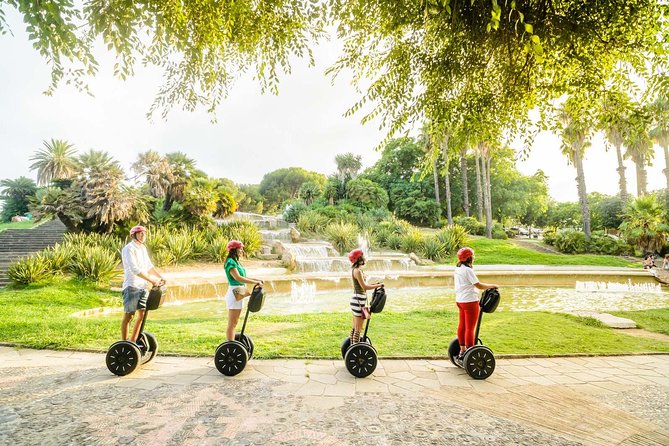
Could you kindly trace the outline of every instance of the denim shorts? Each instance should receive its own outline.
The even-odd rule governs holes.
[[[134,314],[138,310],[142,310],[146,309],[148,294],[148,290],[129,286],[122,290],[124,308],[124,312],[130,314]]]

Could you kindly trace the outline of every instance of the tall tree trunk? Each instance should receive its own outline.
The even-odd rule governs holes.
[[[666,144],[662,145],[661,143],[661,147],[663,148],[665,160],[665,169],[663,169],[663,173],[665,174],[667,187],[665,195],[667,202],[667,209],[669,209],[669,144]]]
[[[480,144],[479,146],[481,161],[481,168],[483,203],[485,214],[486,238],[492,238],[492,210],[490,204],[490,194],[489,179],[490,181],[489,168],[490,164],[489,159],[488,147],[484,144]]]
[[[445,164],[444,182],[445,188],[445,196],[447,212],[447,219],[449,225],[453,225],[452,209],[451,204],[450,172],[449,171],[448,146],[448,136],[445,136],[442,145],[443,152]]]
[[[481,157],[478,149],[475,154],[476,176],[477,201],[478,222],[483,222],[483,199],[482,195],[481,172],[480,164]]]
[[[585,235],[588,240],[591,238],[590,215],[589,207],[586,188],[584,171],[583,168],[582,155],[580,150],[572,150],[573,161],[577,172],[576,182],[577,180],[577,187],[582,216],[583,228]]]
[[[463,187],[463,205],[466,217],[470,216],[469,204],[468,191],[468,181],[467,162],[466,155],[467,149],[463,148],[460,154],[460,163],[462,179]]]
[[[441,207],[441,203],[439,191],[438,177],[437,160],[437,156],[435,156],[433,160],[433,176],[434,180],[435,196],[436,201],[439,206],[440,209]],[[441,214],[441,208],[440,210],[440,216]]]
[[[486,194],[485,205],[486,227],[486,234],[487,238],[492,238],[492,217],[491,194],[490,167],[491,156],[487,153],[484,160],[485,170],[485,189]]]
[[[619,143],[616,147],[616,151],[618,163],[618,167],[617,169],[619,176],[619,181],[620,195],[623,202],[627,201],[628,195],[627,188],[626,186],[625,169],[623,162],[623,158],[622,153],[621,146]]]
[[[647,174],[643,160],[638,160],[640,161],[635,161],[637,177],[637,194],[639,197],[643,196],[647,194]]]

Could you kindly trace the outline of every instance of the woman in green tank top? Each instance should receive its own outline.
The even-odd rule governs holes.
[[[251,294],[246,288],[246,284],[263,284],[262,280],[246,277],[246,271],[240,263],[240,258],[244,251],[244,246],[242,242],[236,240],[232,240],[227,244],[228,254],[224,267],[229,286],[225,298],[228,311],[228,322],[226,332],[226,337],[228,341],[234,340],[236,327],[240,317],[243,306],[243,299]]]

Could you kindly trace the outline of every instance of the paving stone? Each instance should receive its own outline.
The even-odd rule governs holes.
[[[298,445],[450,445],[596,445],[669,444],[666,428],[669,424],[669,383],[664,373],[669,369],[669,355],[646,357],[563,358],[503,360],[489,380],[476,381],[447,361],[397,361],[383,359],[373,376],[360,380],[351,376],[340,361],[254,360],[236,377],[224,377],[213,366],[210,358],[160,357],[124,378],[111,375],[104,365],[104,355],[72,353],[58,369],[48,365],[54,360],[62,362],[60,354],[46,351],[25,351],[19,357],[14,350],[0,347],[0,445],[113,445],[122,444],[154,446],[285,444]],[[310,378],[299,375],[311,367]]]

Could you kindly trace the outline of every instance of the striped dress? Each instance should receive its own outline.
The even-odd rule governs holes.
[[[354,292],[351,298],[350,303],[350,307],[352,312],[354,316],[358,317],[362,317],[362,307],[366,305],[367,299],[366,293],[358,281],[353,275],[354,270],[352,270],[352,277]],[[364,275],[363,278],[364,281]]]

